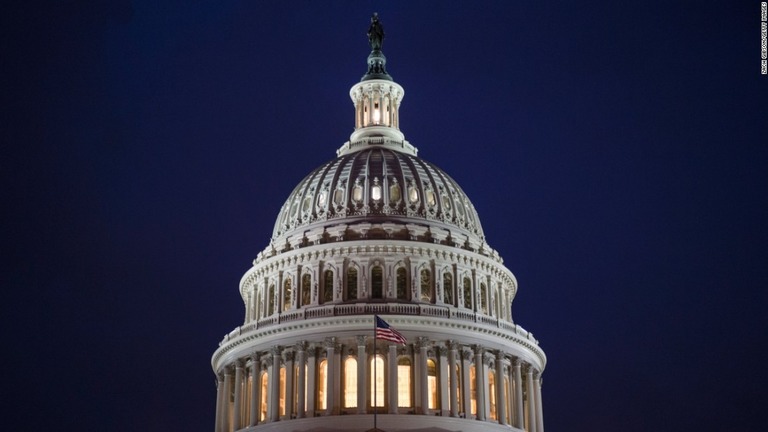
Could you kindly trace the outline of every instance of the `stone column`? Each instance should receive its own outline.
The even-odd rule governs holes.
[[[286,379],[285,382],[285,418],[289,419],[293,418],[294,395],[295,397],[294,388],[294,351],[286,351],[284,354],[285,372]]]
[[[388,397],[389,414],[396,414],[398,411],[398,370],[397,349],[397,345],[390,344],[388,348],[388,359],[387,361],[389,369],[388,384],[389,388]]]
[[[520,359],[516,359],[514,365],[514,399],[515,413],[513,421],[514,425],[519,429],[523,429],[524,427],[523,400],[521,370],[522,362]]]
[[[418,358],[419,365],[418,370],[418,383],[420,390],[420,406],[422,415],[429,413],[428,395],[429,397],[428,382],[427,362],[428,354],[428,350],[430,343],[428,338],[424,337],[418,337],[416,345],[419,353]]]
[[[471,405],[470,382],[470,361],[472,356],[472,352],[468,350],[462,350],[461,354],[462,358],[462,392],[461,392],[463,401],[462,405],[465,418],[471,418]]]
[[[529,432],[533,432],[537,431],[536,422],[536,416],[534,386],[534,369],[530,364],[527,369],[527,396],[528,406]]]
[[[221,430],[225,432],[229,431],[230,421],[229,408],[230,410],[230,401],[231,387],[232,375],[231,368],[227,367],[226,366],[224,374],[224,393],[222,401],[222,415]]]
[[[366,336],[356,336],[357,346],[357,414],[364,414],[366,411],[366,388],[367,364],[366,341]]]
[[[486,420],[486,407],[484,395],[485,395],[485,376],[484,355],[483,348],[479,345],[475,345],[474,349],[475,353],[476,385],[477,417],[478,420]]]
[[[307,373],[307,417],[314,417],[317,407],[316,397],[317,391],[316,392],[317,377],[316,364],[317,366],[316,357],[317,348],[314,344],[310,345],[308,350]]]
[[[543,412],[541,391],[542,383],[541,373],[537,372],[535,376],[534,385],[534,389],[536,405],[536,416],[537,432],[544,432],[543,419]]]
[[[448,374],[446,373],[449,369],[447,357],[448,355],[448,348],[444,346],[438,347],[439,361],[438,370],[439,382],[440,412],[441,416],[448,416],[450,412],[449,394],[447,390],[449,388],[448,381]]]
[[[504,366],[505,356],[503,352],[499,351],[496,356],[496,395],[497,414],[498,422],[501,424],[507,425],[506,418],[506,405],[507,403],[505,389],[505,385]]]
[[[297,418],[305,418],[306,405],[305,407],[306,397],[306,351],[307,343],[303,341],[296,344],[298,377],[296,385],[297,387],[297,412],[296,414]]]
[[[216,399],[215,425],[215,432],[222,432],[221,425],[223,414],[222,416],[222,412],[224,389],[224,378],[222,374],[217,374]]]
[[[237,431],[241,428],[242,414],[242,407],[243,403],[242,399],[243,375],[243,364],[241,360],[237,360],[235,363],[235,369],[236,369],[234,385],[234,397],[233,430]]]
[[[271,349],[272,359],[271,370],[269,373],[269,384],[268,413],[268,419],[271,421],[279,421],[279,400],[280,378],[279,374],[281,363],[281,350],[278,346]]]
[[[250,413],[250,417],[249,426],[255,426],[258,422],[258,403],[260,384],[259,376],[260,368],[260,361],[258,355],[253,354],[251,358],[251,377],[252,383],[251,390]]]
[[[334,404],[336,389],[336,385],[338,378],[335,373],[336,369],[335,364],[335,360],[336,337],[325,338],[324,345],[326,349],[327,370],[326,399],[326,415],[332,415],[334,412]]]
[[[453,341],[448,341],[449,347],[448,359],[449,365],[449,373],[450,379],[449,381],[450,417],[458,417],[458,388],[457,361],[459,344]]]

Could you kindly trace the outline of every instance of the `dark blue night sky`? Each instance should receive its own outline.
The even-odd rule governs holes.
[[[442,168],[462,186],[477,208],[489,245],[498,250],[520,283],[513,307],[514,321],[535,334],[549,358],[542,390],[547,431],[765,431],[768,402],[768,130],[768,76],[760,74],[760,5],[759,1],[683,2],[378,2],[60,1],[3,7],[0,30],[2,51],[0,187],[2,232],[3,401],[5,430],[110,431],[213,431],[216,387],[209,359],[224,334],[241,324],[245,313],[237,284],[257,253],[268,245],[277,212],[296,184],[314,168],[331,159],[353,130],[353,107],[347,91],[366,72],[367,28],[371,12],[378,11],[386,31],[387,70],[405,90],[400,127],[422,157]]]

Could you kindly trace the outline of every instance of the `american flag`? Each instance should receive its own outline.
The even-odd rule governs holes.
[[[390,327],[391,326],[378,316],[375,316],[376,324],[375,339],[382,339],[404,345],[406,345],[407,341],[405,337],[400,333],[396,330]]]

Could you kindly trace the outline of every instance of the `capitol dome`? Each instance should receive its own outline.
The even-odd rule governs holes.
[[[488,246],[475,207],[457,183],[438,167],[420,158],[399,128],[399,113],[405,90],[386,72],[386,59],[380,49],[384,32],[375,14],[369,32],[368,72],[349,91],[355,108],[354,133],[337,151],[337,157],[312,171],[297,185],[279,211],[269,244],[261,250],[241,279],[239,289],[245,309],[243,324],[226,334],[212,356],[212,366],[217,378],[216,432],[325,431],[486,431],[543,432],[541,377],[547,358],[532,334],[513,321],[511,307],[519,285],[496,251]],[[384,328],[398,337],[379,337]]]

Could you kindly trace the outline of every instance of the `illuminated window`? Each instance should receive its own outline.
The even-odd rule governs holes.
[[[352,200],[357,203],[361,202],[363,199],[363,189],[358,180],[354,186],[352,192]]]
[[[464,407],[462,393],[462,368],[458,362],[456,365],[456,373],[457,381],[456,385],[457,389],[457,405],[459,413],[464,411]]]
[[[320,363],[318,368],[317,391],[317,409],[322,410],[326,409],[327,378],[327,360],[323,359]]]
[[[261,374],[260,383],[260,412],[259,416],[260,421],[265,421],[267,414],[268,390],[268,373],[265,372]]]
[[[476,370],[475,365],[471,365],[470,368],[470,390],[469,388],[470,396],[471,414],[476,416],[477,412],[477,401]]]
[[[489,400],[489,404],[490,420],[497,420],[496,403],[496,389],[495,374],[493,371],[489,371],[488,376]]]
[[[427,377],[428,405],[429,409],[438,409],[438,387],[437,368],[434,360],[428,358],[427,363]]]
[[[385,384],[384,371],[385,363],[382,355],[376,355],[370,362],[371,381],[370,384],[370,400],[371,406],[380,407],[385,407]]]
[[[326,191],[321,191],[318,196],[317,205],[317,206],[321,208],[325,206],[327,194]]]
[[[454,299],[453,292],[454,288],[453,285],[452,274],[448,272],[443,274],[443,281],[444,299],[445,303],[450,304],[454,304]]]
[[[434,192],[430,189],[426,189],[425,191],[425,195],[427,203],[429,207],[434,207],[436,203],[436,198]]]
[[[283,299],[283,311],[291,309],[292,287],[292,283],[290,277],[287,277],[284,282]]]
[[[382,188],[379,182],[378,178],[374,178],[374,184],[371,189],[371,199],[376,202],[379,202],[382,198]]]
[[[311,277],[309,274],[305,274],[302,276],[301,299],[301,306],[305,306],[310,304],[311,298]]]
[[[419,194],[417,189],[414,185],[410,185],[408,189],[408,198],[410,203],[412,204],[416,204],[419,200]]]
[[[338,188],[334,191],[333,202],[335,206],[341,206],[344,202],[344,198],[345,192],[344,188],[340,186],[339,188]]]
[[[450,211],[452,207],[450,198],[446,195],[443,195],[442,198],[442,204],[445,211]]]
[[[343,390],[344,394],[343,401],[345,408],[352,408],[357,407],[357,359],[348,356],[344,363],[344,386]]]
[[[356,300],[358,297],[357,281],[357,277],[358,273],[356,268],[350,267],[347,271],[346,300]]]
[[[279,415],[283,417],[286,413],[286,367],[280,367],[279,374]]]
[[[411,367],[411,361],[407,358],[403,357],[398,360],[398,370],[397,374],[398,388],[398,407],[412,407],[412,398]]]
[[[330,270],[326,270],[324,273],[324,281],[323,294],[322,299],[323,303],[332,302],[333,300],[333,272]]]
[[[422,269],[420,273],[421,300],[425,301],[430,302],[432,298],[432,289],[431,276],[430,271],[426,269]]]
[[[372,298],[376,298],[380,299],[383,298],[383,272],[381,266],[374,266],[371,271],[371,280]]]
[[[396,183],[396,179],[395,182],[389,189],[389,201],[392,203],[400,202],[401,194],[400,186]]]
[[[472,309],[472,293],[471,280],[466,276],[463,280],[463,299],[465,308]]]
[[[407,288],[407,273],[405,268],[401,267],[397,269],[396,275],[396,279],[397,298],[400,300],[408,300],[407,293],[408,293]]]
[[[483,282],[480,285],[480,303],[481,309],[484,314],[488,314],[487,293],[486,286]]]
[[[505,411],[505,421],[507,424],[511,424],[512,401],[511,396],[511,389],[509,377],[505,376],[504,379],[504,389],[503,391],[506,410]]]

